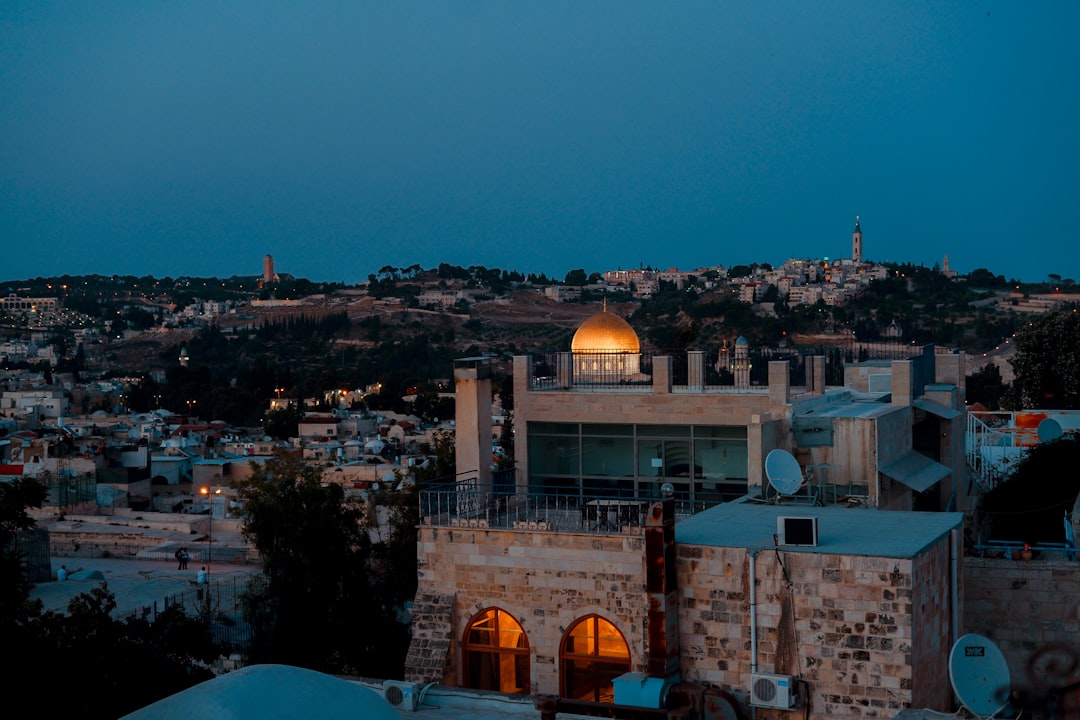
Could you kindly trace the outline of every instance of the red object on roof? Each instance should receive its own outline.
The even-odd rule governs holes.
[[[20,464],[19,465],[9,464],[0,464],[0,476],[22,476],[23,474],[24,465]]]

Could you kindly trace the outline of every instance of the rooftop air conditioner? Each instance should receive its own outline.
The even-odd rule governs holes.
[[[782,709],[786,710],[796,708],[797,694],[795,690],[793,678],[789,675],[761,673],[751,673],[750,705],[756,707]]]
[[[389,680],[385,680],[382,686],[382,696],[393,708],[411,711],[417,711],[420,689],[417,683]]]
[[[808,546],[812,547],[818,545],[818,523],[816,517],[798,517],[782,516],[777,518],[777,541],[778,545],[797,546]]]

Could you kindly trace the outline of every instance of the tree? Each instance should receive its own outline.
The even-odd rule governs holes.
[[[29,586],[14,541],[18,532],[32,528],[34,523],[27,510],[42,506],[48,493],[44,484],[28,478],[0,484],[0,645],[15,662],[8,662],[4,678],[6,685],[30,697],[52,697],[57,691],[57,678],[62,684],[64,713],[91,720],[116,718],[213,677],[207,666],[218,654],[204,622],[186,617],[177,606],[166,610],[152,623],[142,619],[112,620],[117,602],[105,583],[72,599],[66,615],[53,612],[42,613],[42,602],[29,600]]]
[[[968,402],[980,402],[992,410],[999,409],[1001,400],[1007,389],[1007,385],[1003,381],[999,368],[994,363],[989,363],[978,370],[970,374],[966,378],[965,396]]]
[[[48,495],[47,486],[33,478],[17,478],[10,482],[0,483],[0,633],[5,631],[35,612],[28,599],[31,585],[23,569],[23,557],[16,544],[18,534],[34,527],[35,523],[28,510],[42,507]]]
[[[1009,402],[1017,408],[1080,409],[1080,306],[1072,304],[1037,318],[1015,334],[1016,351],[1011,361],[1015,376]]]
[[[378,573],[377,554],[372,542],[369,523],[375,522],[358,502],[347,498],[340,484],[322,485],[320,468],[308,466],[284,453],[260,468],[239,487],[245,536],[252,541],[262,557],[264,582],[248,590],[244,607],[254,631],[250,662],[286,663],[330,673],[385,676],[401,670],[407,645],[407,628],[396,619],[395,597],[386,589],[386,578]],[[415,577],[415,553],[411,571]]]
[[[991,539],[1010,540],[1031,543],[1059,543],[1064,541],[1064,516],[1073,509],[1080,487],[1080,479],[1075,474],[1063,473],[1062,468],[1076,467],[1080,461],[1080,438],[1073,433],[1054,441],[1041,443],[1028,450],[1007,480],[986,494],[982,499],[980,510],[988,521]]]
[[[571,270],[565,275],[564,283],[569,286],[585,286],[588,282],[588,277],[584,269],[580,268]]]

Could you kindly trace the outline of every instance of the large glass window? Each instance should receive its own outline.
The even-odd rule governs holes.
[[[614,678],[630,671],[631,663],[629,648],[623,635],[612,623],[597,615],[591,615],[579,620],[566,631],[560,652],[560,673],[561,695],[570,698],[598,702],[614,702]]]
[[[672,483],[679,498],[707,506],[746,494],[748,472],[747,433],[745,427],[635,424],[615,424],[529,423],[528,432],[530,486],[533,492],[569,492],[586,497],[618,497],[651,498],[659,496],[659,487],[666,482]]]
[[[520,624],[509,614],[497,608],[489,608],[477,614],[468,625],[462,645],[463,651],[463,683],[465,687],[509,693],[528,693],[530,689],[530,662],[528,640]]]

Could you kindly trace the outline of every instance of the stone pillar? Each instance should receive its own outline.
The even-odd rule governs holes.
[[[454,368],[455,388],[455,470],[458,478],[466,477],[475,472],[478,484],[483,487],[491,485],[492,437],[492,395],[490,359],[486,357],[456,359]]]
[[[790,403],[790,366],[787,360],[769,361],[769,394],[770,406],[774,408],[783,408]]]
[[[653,360],[653,394],[670,394],[672,389],[672,371],[673,365],[671,356],[655,356]]]
[[[825,392],[825,356],[812,356],[813,363],[812,366],[812,372],[813,394],[822,396]]]
[[[912,375],[913,365],[911,360],[894,360],[891,364],[891,405],[906,407],[912,405],[913,398]]]

